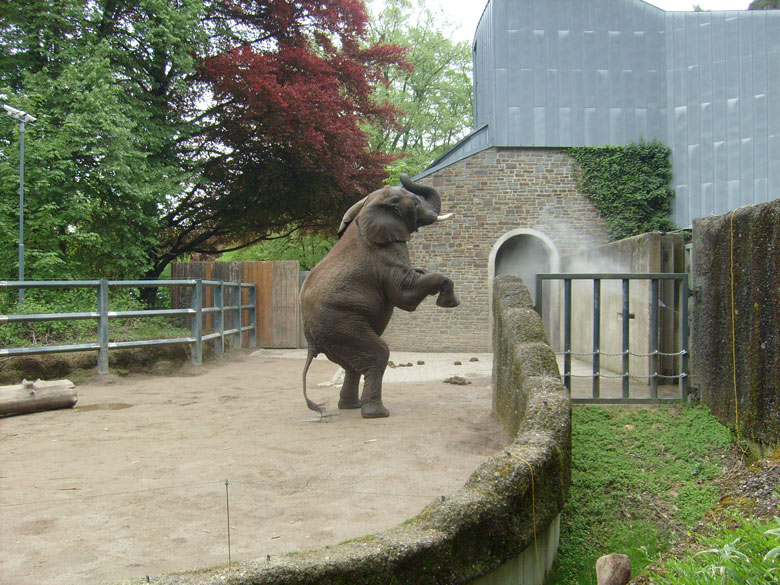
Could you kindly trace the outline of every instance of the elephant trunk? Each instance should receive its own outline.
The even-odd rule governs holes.
[[[402,173],[399,177],[404,188],[408,191],[423,198],[431,209],[438,215],[441,210],[441,199],[439,194],[435,188],[418,183],[413,182],[406,173]]]

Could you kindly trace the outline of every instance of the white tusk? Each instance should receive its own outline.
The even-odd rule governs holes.
[[[437,222],[444,221],[450,218],[455,214],[451,213],[448,213],[448,214],[437,216]]]

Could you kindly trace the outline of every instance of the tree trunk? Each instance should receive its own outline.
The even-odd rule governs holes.
[[[45,381],[39,380],[34,382],[25,380],[20,384],[5,386],[0,386],[0,415],[11,415],[24,414],[41,411],[74,407],[77,401],[77,394],[74,384],[68,380]]]

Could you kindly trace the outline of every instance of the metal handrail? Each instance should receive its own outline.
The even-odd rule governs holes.
[[[249,333],[249,347],[256,347],[257,335],[257,285],[253,283],[218,281],[198,279],[176,280],[129,280],[123,281],[102,279],[77,281],[0,281],[0,289],[54,289],[97,288],[97,311],[90,312],[22,314],[16,315],[0,315],[0,324],[27,322],[83,320],[97,320],[97,343],[91,343],[34,347],[0,348],[0,356],[4,357],[98,350],[98,372],[102,374],[108,373],[108,353],[110,349],[121,349],[155,345],[184,343],[193,345],[191,361],[196,365],[202,364],[203,341],[214,340],[217,355],[224,354],[225,336],[233,336],[237,346],[241,347],[244,331]],[[115,288],[176,287],[174,286],[193,286],[190,308],[129,311],[109,311],[108,290]],[[129,341],[109,342],[108,328],[109,318],[136,318],[187,315],[192,316],[191,335],[187,337]],[[214,314],[214,333],[203,334],[203,318],[205,314]],[[215,288],[214,306],[204,307],[204,286]],[[238,326],[225,330],[225,313],[238,313]],[[225,288],[233,289],[233,304],[223,305]],[[249,292],[249,304],[242,304],[241,293],[246,288]],[[248,313],[249,325],[241,326],[244,311]]]

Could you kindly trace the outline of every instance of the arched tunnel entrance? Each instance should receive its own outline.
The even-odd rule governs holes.
[[[491,252],[490,267],[491,288],[492,290],[492,278],[499,275],[509,274],[521,277],[528,288],[533,300],[535,293],[535,275],[539,273],[558,272],[559,256],[555,246],[548,236],[535,230],[527,229],[518,229],[507,233],[496,242]]]

